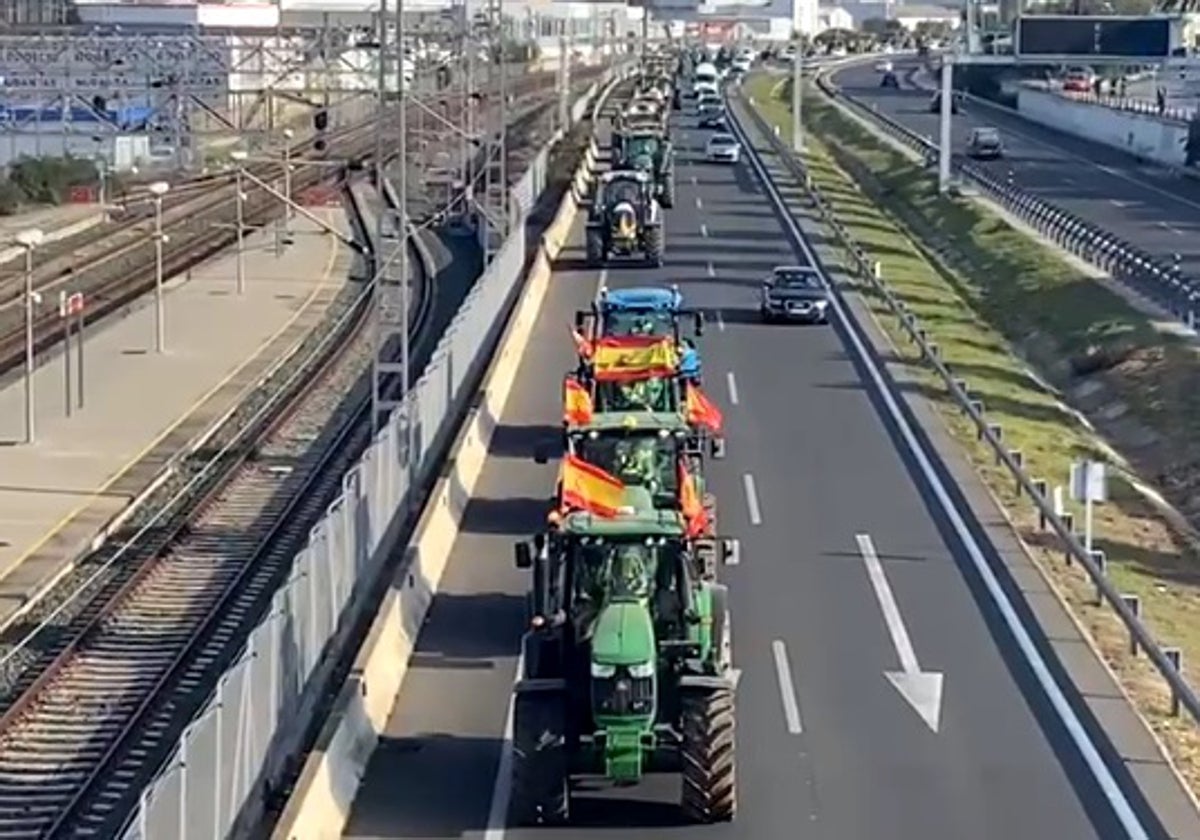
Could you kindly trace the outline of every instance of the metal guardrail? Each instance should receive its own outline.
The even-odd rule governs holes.
[[[996,464],[1004,466],[1012,476],[1018,494],[1030,499],[1038,515],[1040,528],[1051,530],[1060,540],[1066,562],[1078,561],[1095,585],[1097,605],[1109,604],[1128,629],[1131,652],[1144,651],[1167,684],[1172,695],[1171,714],[1178,715],[1181,707],[1186,708],[1195,722],[1200,723],[1200,697],[1183,676],[1181,651],[1161,646],[1140,619],[1140,604],[1136,597],[1120,593],[1106,577],[1106,557],[1103,551],[1087,552],[1076,529],[1072,513],[1057,515],[1050,503],[1047,480],[1032,477],[1025,471],[1023,453],[1005,445],[1002,425],[987,418],[985,403],[941,356],[938,344],[900,297],[891,290],[878,262],[859,244],[835,216],[833,209],[809,176],[803,165],[739,89],[732,93],[776,154],[808,195],[817,211],[850,253],[855,274],[879,293],[927,365],[941,380],[950,396],[976,428],[978,439],[988,445],[994,453]],[[752,143],[747,143],[749,154],[757,154]]]
[[[1061,209],[1015,185],[1011,178],[1001,179],[955,154],[952,158],[952,170],[962,179],[973,184],[990,199],[1064,249],[1095,266],[1116,280],[1159,304],[1191,329],[1200,325],[1200,280],[1184,273],[1180,267],[1181,255],[1176,253],[1169,264],[1106,230],[1067,211]],[[938,144],[838,88],[822,73],[816,76],[816,83],[827,96],[848,104],[891,137],[924,157],[930,166],[937,166]]]
[[[1197,112],[1195,108],[1167,106],[1160,110],[1156,101],[1131,97],[1067,91],[1060,87],[1027,85],[1031,89],[1059,96],[1069,101],[1084,103],[1113,110],[1150,116],[1161,119],[1184,123],[1190,122]]]

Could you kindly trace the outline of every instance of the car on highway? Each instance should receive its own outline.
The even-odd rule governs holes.
[[[720,103],[707,103],[700,108],[698,116],[698,127],[705,129],[728,130],[729,126],[725,109]]]
[[[697,95],[697,107],[698,111],[708,105],[715,105],[719,107],[723,104],[721,98],[716,92],[709,92],[705,91]]]
[[[887,72],[882,77],[880,83],[881,88],[899,89],[900,87],[899,81],[897,75],[893,72]]]
[[[705,157],[708,161],[735,164],[739,162],[741,149],[740,144],[733,135],[726,133],[716,133],[710,137],[706,145]]]
[[[877,63],[875,67],[877,73],[884,74],[892,73],[895,70],[892,62],[888,60],[884,60]]]
[[[929,110],[932,113],[939,113],[941,109],[941,91],[935,92],[930,101]],[[950,105],[952,114],[958,114],[961,95],[956,93],[952,95]]]
[[[828,291],[818,270],[811,266],[778,266],[772,270],[771,274],[763,281],[760,306],[760,315],[763,322],[794,321],[809,323],[826,323],[830,300]]]
[[[1062,82],[1062,90],[1069,92],[1089,93],[1093,91],[1096,77],[1095,73],[1088,68],[1076,67],[1068,70]]]
[[[987,160],[1000,159],[1003,155],[1003,143],[998,129],[993,127],[979,127],[973,129],[968,137],[967,148],[967,155],[974,159]]]

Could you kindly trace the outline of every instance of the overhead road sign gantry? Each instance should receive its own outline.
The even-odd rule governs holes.
[[[1183,19],[1179,16],[1162,15],[1144,16],[1038,16],[1020,17],[1016,23],[1015,53],[1023,59],[1040,58],[1050,62],[1092,60],[1096,58],[1117,59],[1166,59],[1183,47]]]

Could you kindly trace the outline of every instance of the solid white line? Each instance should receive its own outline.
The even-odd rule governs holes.
[[[727,381],[731,404],[735,405],[739,404],[738,391],[734,371],[727,372]]]
[[[707,228],[705,224],[701,224],[700,228],[700,232],[702,236],[706,237],[708,236],[708,232]]]
[[[1149,838],[1139,818],[1049,669],[962,516],[956,507],[927,454],[921,445],[871,355],[853,326],[837,295],[831,298],[834,311],[855,351],[923,477],[971,560],[1040,685],[1124,828],[1133,840]],[[759,179],[777,207],[786,207],[784,200],[759,159],[752,153],[747,156]],[[817,259],[794,219],[785,213],[783,219],[795,244],[814,265]],[[752,150],[743,128],[733,120],[733,127],[744,147]]]
[[[498,764],[492,792],[484,837],[484,840],[503,840],[506,832],[507,817],[512,791],[511,783],[513,754],[513,736],[515,701],[515,693],[510,693]],[[524,668],[524,651],[522,650],[517,659],[513,680],[513,687],[520,681]]]
[[[744,486],[750,519],[753,525],[760,525],[762,521],[754,479],[751,474],[747,473],[743,476]]]
[[[707,267],[707,273],[710,278],[715,276],[715,268],[712,262],[708,262]]]
[[[914,673],[920,670],[912,643],[890,586],[870,535],[858,534],[856,538],[859,551],[865,563],[870,581],[875,592],[886,625],[900,660],[901,666],[905,672]]]
[[[774,640],[772,644],[772,648],[783,708],[788,730],[792,735],[800,735],[803,731],[802,722],[797,700],[785,643],[780,640]]]

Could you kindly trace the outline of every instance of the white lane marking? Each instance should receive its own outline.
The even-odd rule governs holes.
[[[710,261],[707,265],[707,274],[710,278],[715,276],[715,269],[714,264]]]
[[[737,385],[734,372],[730,370],[727,374],[727,383],[730,396],[730,403],[734,405],[739,405],[739,399]]]
[[[693,175],[692,175],[690,180],[693,186],[697,185],[698,181],[697,180],[697,176]]]
[[[723,318],[722,310],[718,309],[719,310],[715,310],[715,315],[719,332],[724,332],[726,328],[725,322]]]
[[[901,613],[872,540],[868,534],[856,534],[856,541],[887,628],[902,668],[901,672],[888,671],[884,673],[905,700],[909,703],[933,732],[938,733],[944,677],[942,673],[922,671]]]
[[[918,468],[966,552],[1041,687],[1131,840],[1141,840],[1149,837],[1138,816],[1055,679],[989,564],[966,522],[956,507],[925,450],[921,445],[863,341],[852,326],[839,298],[835,296],[831,299],[836,314],[857,355],[900,434],[905,447],[912,455]],[[757,176],[777,207],[787,206],[760,160],[751,153],[748,158]],[[785,212],[784,223],[796,247],[815,265],[816,257],[793,218]],[[735,120],[732,125],[744,148],[752,149],[741,126]]]
[[[702,200],[698,195],[695,199],[695,205],[697,209],[702,209],[703,205]]]
[[[1128,207],[1130,203],[1128,202],[1116,199],[1109,199],[1108,202],[1119,209],[1124,209]]]
[[[761,513],[754,479],[751,474],[747,473],[743,475],[744,487],[750,520],[753,525],[760,525],[762,522]]]
[[[601,269],[598,275],[596,289],[594,295],[594,300],[598,300],[600,295],[601,290],[607,287],[608,277],[608,268],[606,267]]]
[[[803,733],[802,721],[797,700],[785,643],[780,640],[773,640],[772,647],[774,661],[785,718],[789,734],[798,735]]]
[[[1173,233],[1180,236],[1184,235],[1183,231],[1182,231],[1168,223],[1161,221],[1156,223],[1163,229]]]
[[[485,831],[484,840],[503,840],[506,832],[508,812],[512,793],[513,735],[514,728],[515,693],[511,693],[507,709],[499,760],[493,787]],[[524,667],[524,651],[522,650],[517,659],[513,680],[513,687],[522,679]]]
[[[706,224],[701,224],[700,228],[700,232],[703,237],[708,237],[708,230]]]

